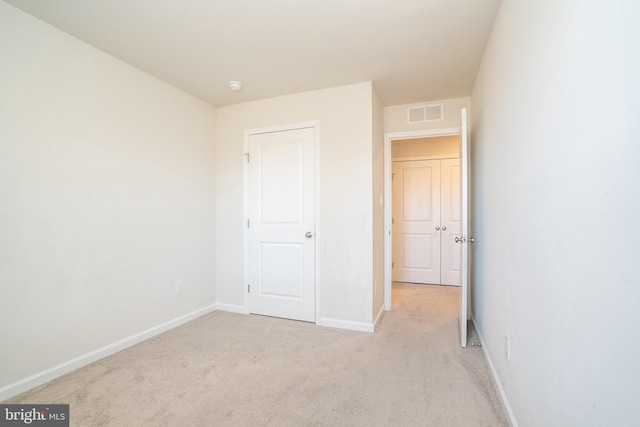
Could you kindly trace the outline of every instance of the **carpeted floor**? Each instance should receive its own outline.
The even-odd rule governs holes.
[[[458,287],[393,284],[394,308],[386,313],[373,334],[320,327],[312,324],[267,317],[215,312],[22,394],[4,403],[70,403],[71,425],[78,426],[471,426],[509,426],[508,420],[481,349],[477,347],[460,348],[458,326]],[[479,342],[471,329],[471,342]]]

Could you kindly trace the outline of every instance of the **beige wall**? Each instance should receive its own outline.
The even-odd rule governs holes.
[[[459,157],[460,153],[460,138],[457,134],[453,136],[449,136],[411,139],[403,140],[397,140],[392,142],[391,147],[392,158],[405,157],[438,156]]]
[[[373,244],[372,183],[374,172],[372,167],[373,111],[373,88],[370,82],[280,97],[226,107],[218,109],[217,183],[216,192],[217,214],[217,242],[220,246],[217,259],[217,289],[218,303],[222,306],[239,309],[245,306],[243,227],[243,170],[244,130],[307,121],[318,121],[320,130],[319,145],[320,166],[319,179],[320,210],[318,235],[319,243],[319,306],[320,323],[338,323],[345,327],[372,325]]]
[[[75,367],[85,355],[215,304],[215,109],[208,105],[0,1],[0,195],[0,393],[0,401],[8,386],[61,365]],[[173,282],[183,279],[184,292],[176,296]]]

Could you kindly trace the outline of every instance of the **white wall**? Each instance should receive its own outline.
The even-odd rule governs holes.
[[[424,130],[461,127],[461,114],[460,112],[462,108],[470,109],[470,100],[467,96],[466,98],[459,98],[431,101],[421,103],[390,106],[384,107],[384,133],[390,133]],[[407,108],[416,106],[429,105],[434,104],[443,104],[443,119],[439,120],[417,123],[408,123],[407,116]]]
[[[372,239],[373,220],[372,209],[372,109],[372,84],[368,82],[358,84],[256,101],[218,109],[216,201],[217,209],[217,292],[218,302],[229,309],[243,309],[245,302],[243,234],[243,206],[244,130],[307,121],[320,121],[320,208],[319,229],[316,234],[320,240],[319,286],[320,290],[319,310],[322,324],[331,321],[343,322],[345,327],[372,323],[373,244]]]
[[[215,108],[149,76],[0,1],[0,240],[0,391],[8,385],[214,303],[215,299]],[[172,288],[176,279],[184,280],[184,292],[177,296]]]
[[[475,230],[475,290],[473,299],[475,319],[519,426],[640,426],[638,410],[640,311],[640,221],[638,118],[640,114],[640,32],[637,22],[640,4],[634,0],[609,2],[551,1],[527,2],[504,0],[472,92],[472,141]],[[505,332],[511,337],[511,361],[504,357]]]

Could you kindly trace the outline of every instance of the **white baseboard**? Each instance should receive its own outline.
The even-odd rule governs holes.
[[[512,427],[518,427],[518,424],[508,400],[499,377],[496,370],[491,357],[489,353],[483,337],[472,314],[472,321],[481,343],[481,347],[486,358],[495,382],[497,386],[502,400],[506,410]]]
[[[245,307],[241,305],[224,304],[218,303],[219,304],[215,304],[216,310],[229,312],[243,314],[248,314],[248,313]]]
[[[60,364],[0,388],[0,402],[10,398],[75,370],[125,349],[183,324],[217,309],[215,304],[213,304],[174,319],[113,343]]]
[[[336,328],[343,329],[365,332],[374,332],[374,324],[372,323],[349,321],[337,319],[325,318],[321,318],[317,323],[317,325]]]

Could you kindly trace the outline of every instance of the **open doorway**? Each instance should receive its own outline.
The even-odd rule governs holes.
[[[392,282],[460,286],[461,260],[460,245],[455,243],[455,239],[461,237],[461,222],[460,139],[458,135],[398,140],[391,143],[392,171]]]
[[[459,274],[452,278],[450,272],[459,269],[460,259],[448,255],[459,250],[460,246],[453,243],[455,237],[460,236],[459,223],[460,205],[452,201],[459,198],[459,194],[448,194],[444,201],[446,206],[442,209],[441,189],[443,179],[448,187],[459,186],[459,182],[451,182],[452,175],[459,176],[459,168],[461,128],[442,129],[386,134],[384,147],[385,215],[385,279],[384,290],[385,310],[391,310],[393,281],[430,284],[442,284],[442,270],[445,269],[444,284],[460,284]],[[412,194],[414,200],[404,200],[404,196]],[[445,263],[441,262],[444,251]],[[411,212],[403,212],[407,208]]]
[[[392,217],[391,213],[392,203],[392,142],[402,140],[439,136],[460,135],[460,158],[461,200],[460,204],[461,224],[461,235],[454,238],[454,242],[460,244],[461,252],[461,265],[459,296],[460,308],[460,339],[461,347],[467,347],[467,324],[469,316],[469,307],[468,303],[470,291],[469,282],[469,244],[474,242],[474,238],[468,235],[469,231],[469,205],[468,201],[469,169],[469,147],[467,109],[461,108],[461,126],[457,128],[450,128],[385,134],[384,145],[384,183],[385,189],[384,223],[385,227],[384,240],[384,307],[386,311],[391,310],[392,302],[391,292],[392,288]]]

